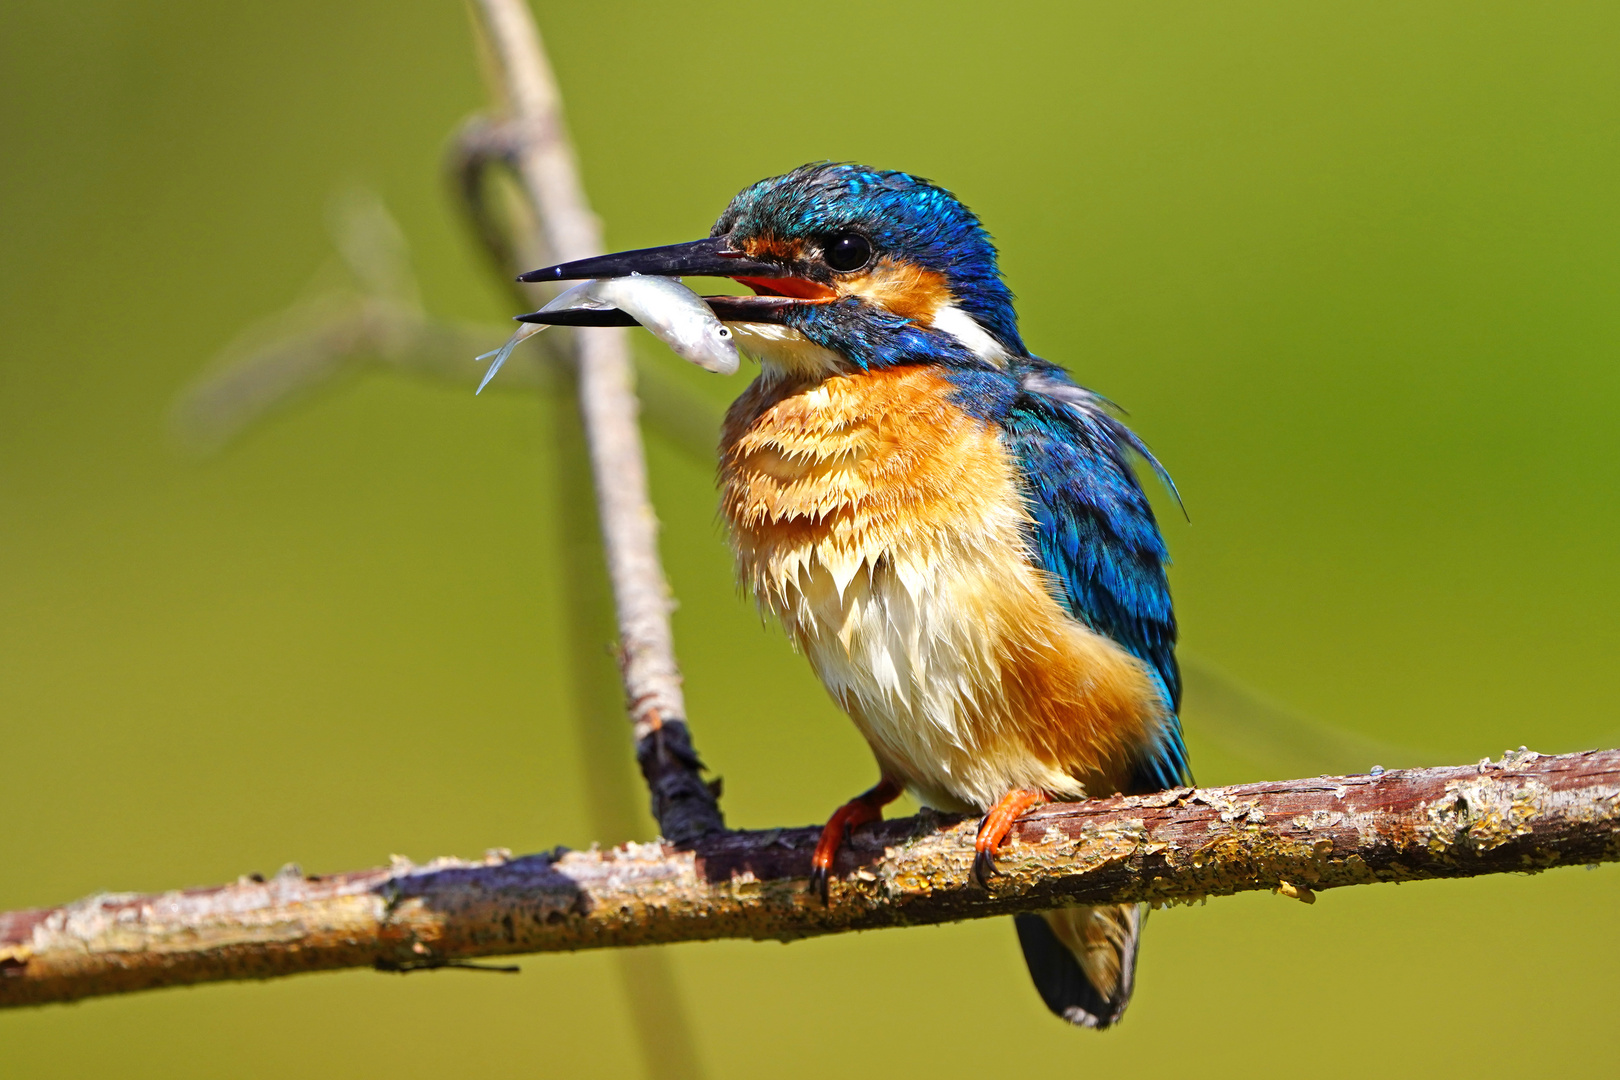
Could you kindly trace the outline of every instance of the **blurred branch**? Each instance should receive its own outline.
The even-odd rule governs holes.
[[[858,829],[840,859],[829,905],[824,907],[803,888],[819,828],[720,832],[684,845],[658,843],[517,857],[495,852],[477,863],[448,859],[321,877],[288,868],[272,879],[155,895],[103,894],[61,907],[0,915],[0,1006],[39,1004],[151,988],[366,966],[390,970],[442,967],[485,956],[730,938],[785,940],[887,926],[938,923],[1081,903],[1174,903],[1266,888],[1309,902],[1316,891],[1364,883],[1454,878],[1620,860],[1620,749],[1550,757],[1522,751],[1476,765],[1198,789],[1049,805],[1020,819],[989,891],[970,883],[975,822],[929,814]]]
[[[521,145],[521,130],[509,122],[474,115],[465,122],[452,141],[447,157],[447,172],[454,199],[497,277],[517,302],[527,304],[542,287],[517,282],[516,274],[552,261],[543,245],[543,234],[532,207],[508,185],[501,184],[501,166],[512,169]]]
[[[1182,722],[1218,750],[1243,762],[1249,775],[1282,775],[1349,770],[1377,762],[1391,767],[1418,765],[1426,755],[1420,750],[1391,744],[1292,710],[1239,681],[1208,660],[1178,649],[1184,689]]]
[[[339,283],[328,272],[318,276],[305,297],[280,313],[248,329],[224,350],[209,370],[183,391],[172,409],[171,424],[182,441],[197,452],[215,452],[258,421],[345,375],[375,367],[474,387],[484,367],[474,357],[505,339],[501,328],[445,322],[431,318],[421,306],[405,240],[394,220],[373,193],[354,190],[333,201],[328,224],[346,273]],[[506,387],[534,389],[556,381],[543,352],[529,348],[516,358]]]
[[[506,339],[508,327],[436,320],[424,311],[417,297],[414,273],[397,224],[373,193],[353,190],[334,200],[329,229],[342,258],[344,281],[323,270],[300,300],[241,333],[177,398],[169,416],[174,433],[190,450],[215,453],[258,423],[350,375],[369,370],[385,370],[472,390],[487,366],[475,358]],[[645,425],[694,462],[713,468],[722,412],[717,404],[687,389],[658,364],[636,364]],[[493,391],[558,391],[572,383],[560,377],[559,362],[568,360],[566,333],[558,331],[530,339],[491,385]],[[499,278],[518,291],[511,273],[503,268]],[[489,219],[471,224],[481,239]],[[466,166],[458,149],[452,170]]]

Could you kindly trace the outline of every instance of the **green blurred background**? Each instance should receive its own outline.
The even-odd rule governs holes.
[[[1523,743],[1546,752],[1620,743],[1614,684],[1620,514],[1620,7],[1408,2],[1395,4],[544,4],[536,11],[562,84],[591,195],[616,248],[696,238],[742,185],[814,158],[854,159],[937,178],[976,208],[999,239],[1030,345],[1124,405],[1181,484],[1192,523],[1165,512],[1187,653],[1325,726],[1404,748],[1384,766],[1472,760]],[[322,218],[332,192],[358,184],[378,191],[407,234],[430,311],[492,323],[512,313],[446,206],[439,168],[448,133],[484,100],[466,12],[455,3],[6,2],[0,21],[0,908],[230,879],[296,859],[311,871],[593,840],[569,700],[551,402],[374,373],[318,396],[205,462],[176,451],[164,420],[174,396],[240,328],[288,304],[332,251]],[[987,1074],[1007,1069],[1234,1076],[1287,1068],[1333,1078],[1466,1067],[1476,1076],[1583,1070],[1620,1052],[1620,871],[1333,891],[1310,908],[1264,893],[1154,915],[1128,1021],[1106,1036],[1068,1031],[1038,1005],[1003,921],[795,943],[686,945],[668,951],[709,1075]],[[345,974],[171,991],[0,1015],[0,1075],[17,1076],[625,1076],[640,1068],[613,959],[597,954],[526,959],[523,976]],[[649,448],[695,735],[742,827],[816,822],[873,777],[866,750],[784,642],[733,589],[710,471],[653,433]],[[1224,749],[1191,701],[1188,734],[1202,782],[1260,779],[1274,767]],[[647,359],[718,404],[744,385],[683,369],[640,337]]]

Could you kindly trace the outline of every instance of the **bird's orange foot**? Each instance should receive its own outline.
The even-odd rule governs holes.
[[[976,852],[972,870],[973,878],[982,886],[988,888],[989,879],[996,873],[995,854],[1007,837],[1015,820],[1029,808],[1048,801],[1042,793],[1025,789],[1014,789],[998,801],[983,818],[978,829],[975,845]]]
[[[871,789],[840,807],[824,827],[813,857],[809,885],[810,891],[819,896],[824,906],[829,900],[831,867],[850,830],[860,825],[881,820],[883,807],[898,798],[902,790],[897,783],[885,778]]]

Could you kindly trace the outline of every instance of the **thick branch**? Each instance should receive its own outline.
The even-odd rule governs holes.
[[[627,335],[620,329],[595,329],[574,334],[581,415],[596,487],[600,523],[616,609],[623,679],[638,747],[637,756],[652,793],[653,810],[665,838],[682,842],[725,827],[715,797],[699,776],[700,765],[686,730],[684,698],[674,657],[668,588],[657,551],[657,523],[649,498]],[[544,246],[557,260],[570,261],[602,253],[600,228],[587,203],[562,118],[560,97],[530,13],[522,0],[477,0],[476,10],[492,52],[509,115],[503,119],[510,164],[544,234]]]
[[[974,823],[928,815],[858,829],[840,860],[829,907],[806,895],[804,881],[819,829],[713,833],[689,845],[631,844],[617,849],[413,864],[313,878],[290,868],[272,879],[155,895],[103,894],[62,907],[0,915],[0,1007],[44,1003],[158,987],[366,966],[392,970],[442,966],[486,956],[722,938],[791,939],[859,929],[944,922],[1078,903],[1183,901],[1250,890],[1275,889],[1308,901],[1316,890],[1363,883],[1461,877],[1620,860],[1620,749],[1552,757],[1523,753],[1479,765],[1197,789],[1051,805],[1021,819],[989,892],[970,884]]]

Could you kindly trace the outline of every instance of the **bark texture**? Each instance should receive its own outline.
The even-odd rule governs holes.
[[[1556,756],[1523,752],[1477,765],[1196,789],[1050,805],[1021,818],[989,890],[970,884],[975,822],[929,814],[858,829],[841,857],[827,907],[804,891],[818,828],[712,833],[687,844],[629,844],[611,850],[442,860],[314,877],[289,867],[274,877],[156,895],[103,894],[55,908],[0,914],[0,1006],[39,1004],[158,987],[366,966],[392,971],[438,967],[487,956],[727,938],[786,940],[852,930],[953,921],[1079,903],[1145,901],[1164,904],[1266,888],[1309,902],[1318,890],[1365,883],[1461,877],[1620,860],[1620,749]]]

